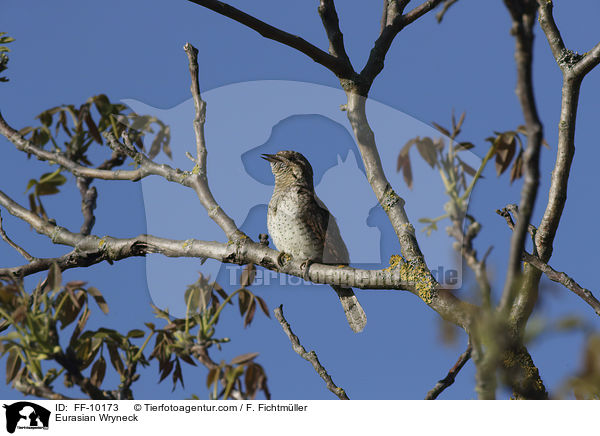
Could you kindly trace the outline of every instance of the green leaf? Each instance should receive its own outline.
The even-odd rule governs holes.
[[[134,330],[130,330],[127,334],[127,338],[141,338],[145,336],[145,332],[139,329],[132,329]]]
[[[209,372],[206,379],[206,386],[209,390],[212,385],[213,385],[218,382],[221,370],[219,367],[213,367]]]

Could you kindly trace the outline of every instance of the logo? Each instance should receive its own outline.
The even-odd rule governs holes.
[[[48,429],[50,416],[51,412],[43,407],[31,402],[23,401],[8,405],[4,405],[6,417],[6,428],[9,433],[14,433],[16,429]]]

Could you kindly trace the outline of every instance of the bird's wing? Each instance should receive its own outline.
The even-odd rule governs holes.
[[[323,253],[323,263],[334,264],[349,264],[349,254],[346,246],[341,236],[341,234],[335,218],[328,210],[322,201],[315,194],[314,199],[321,210],[325,211],[326,218],[325,233],[325,241]]]

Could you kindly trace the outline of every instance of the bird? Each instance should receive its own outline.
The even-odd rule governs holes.
[[[311,263],[320,263],[346,265],[350,262],[347,248],[342,238],[335,218],[315,193],[312,167],[308,160],[299,152],[291,150],[283,150],[273,154],[263,154],[262,158],[268,161],[275,178],[274,190],[268,206],[267,221],[268,231],[277,249],[303,261],[305,269],[305,278],[308,278],[308,269]],[[332,285],[339,298],[349,325],[355,333],[362,332],[366,325],[367,317],[352,288]]]

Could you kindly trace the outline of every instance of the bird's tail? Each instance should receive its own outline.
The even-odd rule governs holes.
[[[338,295],[346,316],[348,322],[350,326],[355,333],[361,332],[365,327],[367,322],[367,317],[355,294],[351,288],[345,288],[336,286],[332,286]]]

